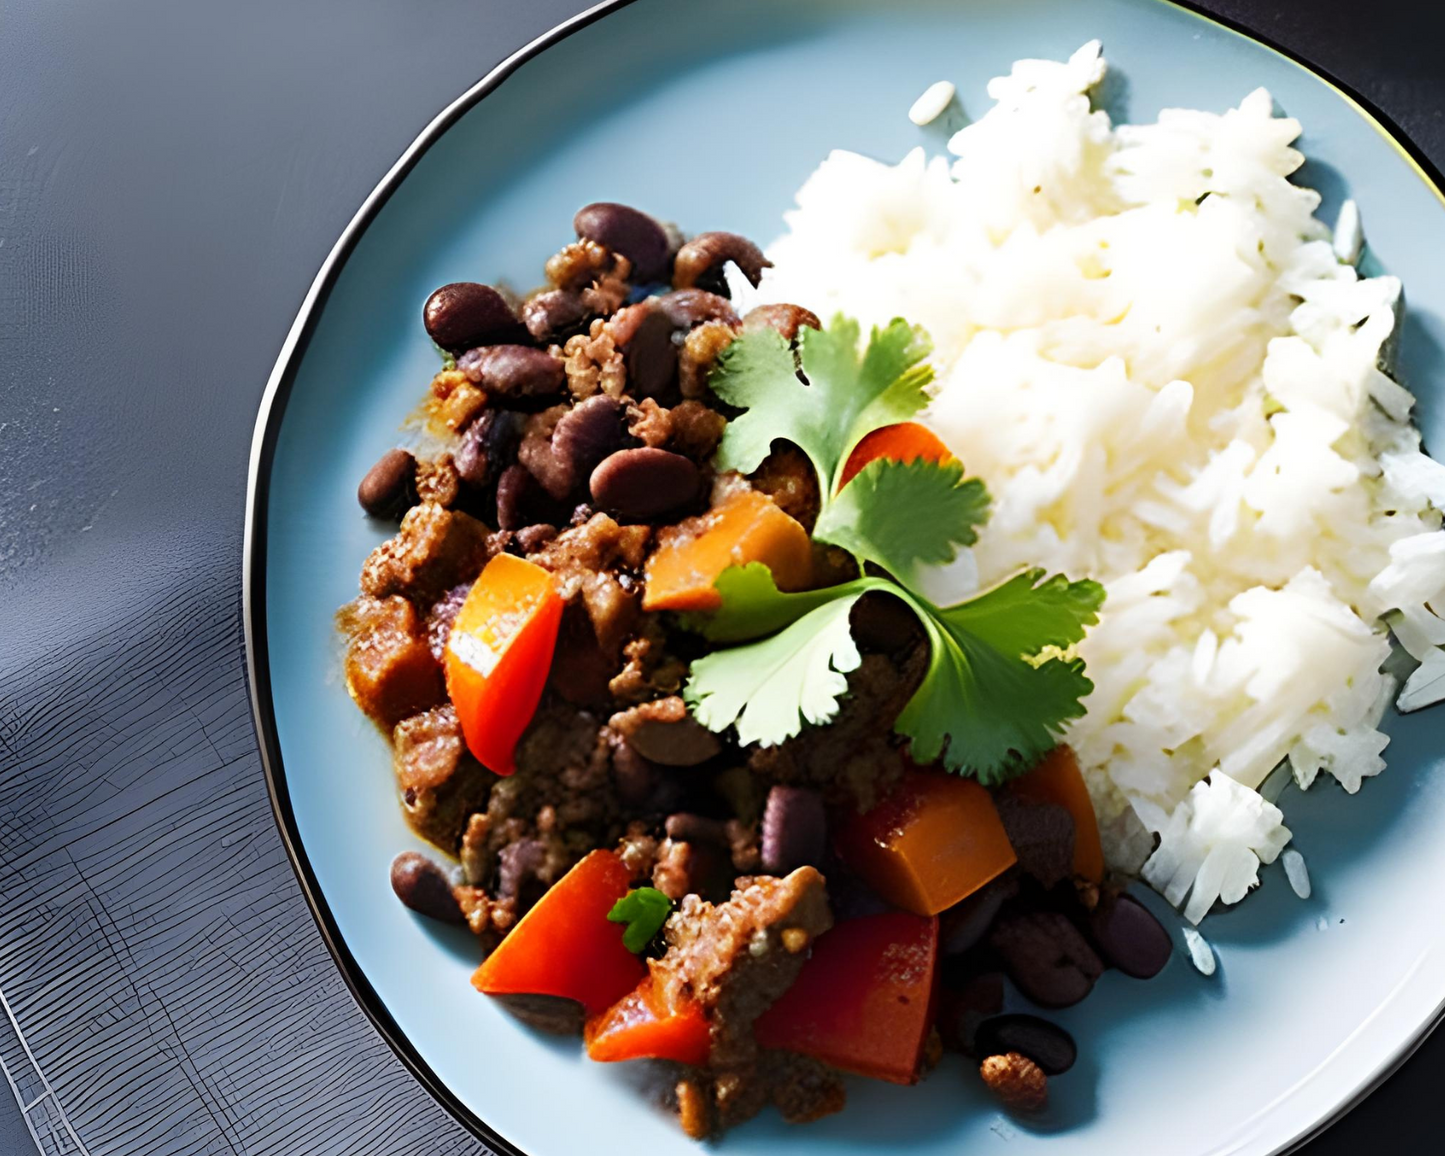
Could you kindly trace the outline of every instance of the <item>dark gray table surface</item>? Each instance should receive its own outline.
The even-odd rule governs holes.
[[[14,1096],[0,1088],[0,1153],[425,1155],[484,1151],[406,1072],[352,1001],[307,912],[271,819],[247,703],[238,607],[245,468],[255,410],[280,343],[320,262],[367,192],[434,112],[515,48],[585,5],[573,0],[0,0],[0,1061]],[[1203,6],[1244,22],[1335,73],[1383,107],[1439,165],[1445,165],[1445,74],[1439,66],[1439,20],[1422,28],[1415,0],[1210,1]],[[1309,1149],[1323,1156],[1379,1145],[1414,1150],[1445,1117],[1432,1085],[1445,1069],[1442,1033],[1362,1107]]]

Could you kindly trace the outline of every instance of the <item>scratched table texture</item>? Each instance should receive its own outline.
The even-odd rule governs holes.
[[[487,1151],[423,1092],[353,1003],[308,914],[271,818],[246,697],[239,603],[245,467],[255,411],[271,365],[314,272],[366,193],[435,111],[517,47],[585,5],[578,0],[67,0],[0,0],[0,1065],[0,1153],[436,1156]],[[1445,163],[1445,74],[1438,66],[1439,26],[1422,29],[1414,0],[1261,2],[1219,0],[1206,5],[1291,46],[1375,99],[1438,163]],[[1444,1033],[1359,1110],[1310,1149],[1312,1156],[1351,1153],[1372,1142],[1422,1148],[1445,1116],[1433,1089],[1445,1067]]]

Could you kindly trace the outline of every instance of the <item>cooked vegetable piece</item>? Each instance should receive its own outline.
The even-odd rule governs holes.
[[[622,940],[628,950],[637,953],[642,952],[665,923],[673,907],[672,901],[663,892],[651,887],[642,887],[631,891],[616,902],[607,915],[611,922],[627,924]]]
[[[923,1049],[933,1021],[938,953],[938,920],[899,912],[890,912],[842,922],[816,940],[811,956],[794,984],[756,1022],[755,1035],[761,1047],[801,1053],[843,1070],[903,1085],[917,1081]]]
[[[1015,863],[1016,858],[989,792],[977,783],[937,770],[911,769],[892,793],[868,812],[849,821],[837,835],[837,850],[843,861],[883,898],[903,909],[925,917],[939,913],[968,897]]]
[[[635,987],[646,974],[645,964],[623,944],[623,928],[608,920],[608,913],[629,888],[630,871],[613,851],[594,850],[547,891],[473,974],[473,987],[486,994],[527,994],[559,996],[576,1000],[591,1016],[605,1011]]]
[[[807,585],[811,572],[812,547],[803,526],[779,508],[766,495],[753,491],[739,491],[709,512],[686,521],[660,535],[660,546],[648,560],[643,605],[645,610],[705,611],[720,608],[723,599],[713,585],[726,568],[762,562],[771,572],[779,590],[797,590]]]
[[[530,722],[546,681],[565,604],[546,569],[512,555],[498,554],[487,565],[470,590],[450,633],[445,658],[447,690],[456,710],[468,748],[479,761],[499,775],[509,775],[514,769],[514,746]]]
[[[605,1011],[588,1020],[584,1035],[588,1056],[595,1061],[612,1062],[646,1058],[670,1060],[701,1066],[706,1063],[710,1047],[709,1026],[701,1004],[681,991],[675,1004],[669,1004],[660,987],[649,974],[630,992]]]
[[[840,476],[839,489],[845,486],[871,461],[881,458],[907,463],[921,458],[942,464],[954,461],[953,455],[944,444],[928,427],[916,422],[901,422],[876,429],[869,433],[853,448],[846,461]]]
[[[1097,820],[1091,799],[1081,774],[1075,753],[1066,745],[1059,745],[1026,774],[1009,782],[1007,788],[1010,794],[1029,802],[1058,804],[1068,810],[1075,825],[1074,872],[1095,884],[1103,879],[1104,861]]]

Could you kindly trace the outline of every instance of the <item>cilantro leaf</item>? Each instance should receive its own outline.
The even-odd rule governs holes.
[[[735,723],[740,743],[773,746],[800,733],[804,723],[823,724],[837,714],[839,697],[847,690],[846,674],[859,667],[862,658],[850,633],[849,612],[864,590],[848,586],[820,592],[830,594],[830,600],[802,615],[778,633],[747,645],[716,651],[694,662],[683,694],[695,718],[710,730],[720,733]]]
[[[930,640],[931,656],[924,680],[897,720],[894,728],[911,739],[913,759],[923,764],[941,757],[947,769],[969,773],[988,785],[996,784],[1053,749],[1066,721],[1083,715],[1082,699],[1093,690],[1081,659],[1061,655],[1039,658],[1049,647],[1070,647],[1096,619],[1104,594],[1102,587],[1091,581],[1071,583],[1058,575],[1043,582],[1043,571],[1031,570],[959,606],[941,609],[910,599]]]
[[[771,571],[760,561],[740,567],[728,567],[713,584],[722,598],[722,607],[716,611],[687,613],[680,616],[681,626],[714,642],[738,642],[757,638],[788,626],[807,613],[846,594],[889,584],[880,579],[863,579],[838,586],[786,594],[777,588]]]
[[[964,466],[956,460],[941,464],[922,458],[907,462],[878,458],[868,464],[823,508],[814,529],[814,537],[838,545],[862,560],[871,561],[908,583],[919,564],[945,564],[954,560],[958,547],[973,545],[977,539],[976,528],[988,519],[990,499],[986,486],[978,479],[964,480]]]
[[[632,890],[616,901],[607,916],[609,921],[628,924],[623,933],[623,944],[630,951],[637,953],[644,951],[666,921],[673,908],[673,903],[663,892],[650,887],[640,887]]]
[[[898,319],[872,331],[869,344],[860,357],[858,323],[839,314],[825,330],[806,328],[799,335],[801,378],[787,342],[771,328],[741,335],[723,354],[708,384],[723,401],[746,411],[729,422],[716,456],[717,469],[752,473],[766,457],[775,439],[786,439],[798,445],[813,462],[823,494],[832,494],[839,470],[849,450],[870,430],[910,418],[927,404],[926,386],[932,379],[932,368],[923,361],[932,346],[923,330]]]

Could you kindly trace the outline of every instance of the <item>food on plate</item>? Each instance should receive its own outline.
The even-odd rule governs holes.
[[[1400,305],[1397,281],[1357,274],[1358,240],[1332,245],[1312,192],[1289,182],[1298,127],[1257,93],[1223,116],[1173,109],[1150,126],[1112,125],[1087,95],[1104,75],[1097,44],[1062,63],[1023,60],[989,87],[996,106],[952,138],[953,165],[915,153],[896,166],[834,152],[802,189],[785,235],[766,251],[734,232],[683,235],[636,208],[608,201],[584,206],[534,294],[456,281],[426,300],[422,324],[444,357],[409,445],[388,450],[359,484],[361,509],[397,526],[362,564],[360,597],[341,611],[347,685],[358,706],[389,735],[403,810],[416,833],[459,861],[454,874],[414,850],[392,864],[392,889],[408,908],[479,936],[474,987],[537,1029],[575,1036],[594,1062],[661,1064],[669,1105],[691,1137],[715,1135],[772,1105],[793,1123],[843,1108],[849,1075],[911,1085],[959,1052],[1009,1111],[1039,1111],[1078,1057],[1074,1038],[1035,1011],[1075,1005],[1111,970],[1126,981],[1155,977],[1176,952],[1172,934],[1126,885],[1141,874],[1192,922],[1244,895],[1290,840],[1270,771],[1287,765],[1303,787],[1325,769],[1352,791],[1383,766],[1380,719],[1399,688],[1382,670],[1391,631],[1420,667],[1403,685],[1402,710],[1438,698],[1445,658],[1445,470],[1421,453],[1407,392],[1380,368]],[[1191,924],[1182,940],[1202,971],[1215,961]]]

